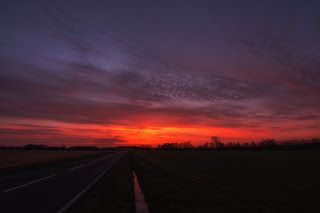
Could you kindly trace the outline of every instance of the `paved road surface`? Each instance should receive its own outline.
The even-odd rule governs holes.
[[[111,167],[124,155],[123,151],[109,155],[95,157],[80,161],[68,163],[51,168],[37,170],[10,176],[0,177],[0,213],[31,212],[33,213],[38,212],[44,213],[57,212],[64,212],[73,202],[96,182],[103,175],[108,172]]]

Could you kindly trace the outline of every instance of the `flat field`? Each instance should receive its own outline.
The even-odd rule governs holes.
[[[190,151],[151,151],[149,152],[135,152],[133,166],[150,209],[151,213],[158,212],[254,212],[319,212],[320,206],[320,151],[230,151],[212,152]]]
[[[0,150],[0,176],[3,175],[9,174],[43,166],[49,166],[54,164],[66,162],[74,160],[77,160],[89,157],[100,155],[107,152],[97,151],[67,151],[59,150],[55,151],[51,150],[50,151],[30,150]]]

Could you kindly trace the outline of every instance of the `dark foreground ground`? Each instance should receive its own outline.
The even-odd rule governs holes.
[[[138,178],[151,212],[247,212],[282,212],[319,212],[320,206],[320,151],[277,151],[205,152],[167,152],[134,152],[134,168]]]
[[[135,212],[133,180],[132,170],[136,173],[151,213],[156,212],[241,212],[260,212],[264,213],[273,212],[319,212],[320,206],[320,151],[222,151],[218,152],[198,151],[143,151],[139,152],[128,152],[82,197],[67,211],[72,213],[103,212]],[[69,193],[73,193],[72,186],[79,183],[86,177],[95,177],[112,162],[110,157],[103,160],[88,160],[56,166],[55,176],[46,180],[9,192],[3,193],[0,201],[9,204],[10,198],[17,199],[17,209],[24,209],[24,205],[29,207],[36,206],[37,208],[57,199],[51,197],[57,196],[60,200]],[[27,202],[28,194],[36,196],[43,201],[38,202],[34,198]],[[5,182],[6,178],[1,180],[5,189],[9,187]],[[61,201],[57,208],[70,198]],[[46,190],[45,184],[51,186],[50,190]],[[68,171],[75,166],[75,170]],[[83,184],[78,191],[87,184]],[[49,213],[54,209],[47,209]],[[56,190],[61,190],[57,195]],[[14,181],[10,185],[15,186]],[[20,193],[18,197],[14,193]]]

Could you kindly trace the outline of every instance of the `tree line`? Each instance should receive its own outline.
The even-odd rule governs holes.
[[[33,144],[27,144],[29,145],[21,146],[0,146],[0,150],[68,150],[72,151],[77,150],[87,150],[85,151],[92,150],[102,150],[96,146],[75,146],[67,148],[66,149],[65,145],[59,146],[53,146]]]
[[[212,151],[245,150],[289,150],[320,149],[320,138],[307,139],[293,140],[282,140],[278,141],[273,139],[264,139],[258,142],[244,143],[222,143],[219,136],[211,136],[210,141],[197,146],[192,144],[191,141],[187,141],[179,143],[166,143],[160,144],[154,149],[151,145],[129,146],[107,147],[101,148],[94,146],[76,146],[67,148],[63,145],[64,146],[54,146],[40,145],[30,144],[23,146],[0,146],[0,150],[65,150],[93,150],[116,151],[120,151],[127,150],[125,151],[146,150],[164,150],[162,151],[182,150]]]
[[[216,136],[212,136],[210,141],[200,145],[196,146],[192,145],[191,141],[188,141],[180,143],[166,143],[157,146],[156,150],[197,150],[201,151],[201,150],[205,151],[240,150],[293,150],[314,149],[320,149],[320,138],[307,139],[295,140],[283,140],[279,141],[272,139],[264,139],[259,142],[243,143],[227,143],[225,144],[221,142],[220,137]]]

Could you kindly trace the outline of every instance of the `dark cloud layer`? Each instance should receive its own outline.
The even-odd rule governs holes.
[[[192,126],[228,128],[269,129],[275,137],[286,131],[287,136],[301,136],[294,135],[297,129],[309,129],[307,134],[315,134],[320,128],[318,123],[320,114],[320,52],[319,3],[315,1],[267,2],[245,1],[240,4],[236,1],[169,1],[156,3],[147,1],[132,2],[124,1],[109,2],[91,1],[62,1],[48,2],[44,1],[20,2],[2,1],[1,6],[1,23],[4,32],[0,40],[0,116],[5,117],[9,124],[10,119],[29,119],[29,123],[21,129],[10,129],[3,124],[0,135],[52,135],[63,137],[64,133],[59,130],[43,127],[36,127],[32,120],[46,120],[65,123],[142,128],[154,128],[166,126],[183,127]],[[114,144],[127,142],[120,134],[96,139],[94,143]]]

